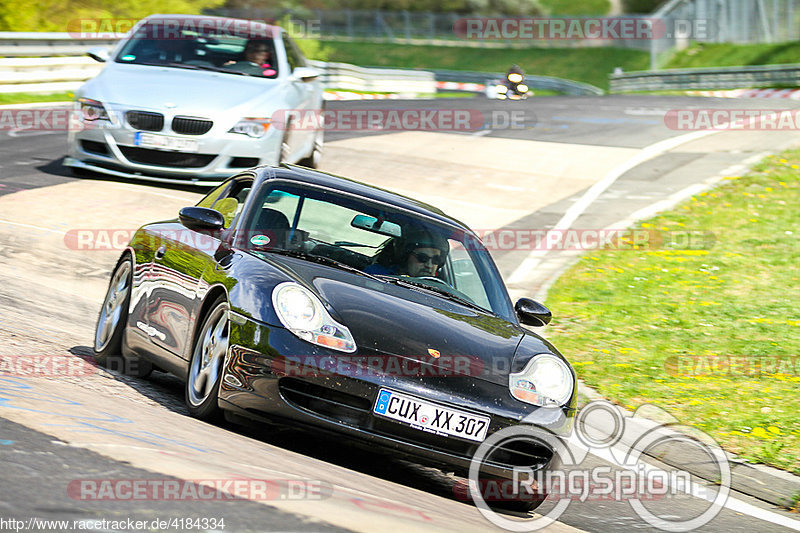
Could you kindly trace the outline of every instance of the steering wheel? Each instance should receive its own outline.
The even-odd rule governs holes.
[[[436,282],[439,284],[443,285],[448,288],[453,289],[455,288],[450,285],[450,284],[443,280],[439,278],[432,276],[419,276],[421,277],[417,277],[414,279],[423,280]]]

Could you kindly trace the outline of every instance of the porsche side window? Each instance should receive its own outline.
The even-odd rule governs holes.
[[[450,239],[448,243],[450,247],[450,252],[447,265],[447,276],[450,280],[453,287],[465,294],[469,295],[475,303],[487,309],[492,308],[484,286],[475,264],[469,253],[462,242]]]
[[[225,221],[225,228],[230,227],[233,222],[242,210],[246,199],[252,186],[252,180],[237,180],[230,183],[227,190],[223,190],[211,207],[223,214]]]
[[[230,184],[226,183],[213,190],[208,194],[199,202],[195,205],[198,207],[212,208],[214,204],[220,197],[225,190],[229,188]]]

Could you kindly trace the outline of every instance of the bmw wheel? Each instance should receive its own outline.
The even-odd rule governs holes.
[[[217,401],[224,361],[228,350],[229,342],[228,305],[224,298],[220,297],[216,300],[207,314],[196,336],[190,361],[186,384],[185,397],[187,408],[192,416],[205,420],[214,420],[220,418],[221,412]]]
[[[324,146],[324,129],[318,129],[315,135],[311,154],[298,162],[299,165],[314,169],[318,169],[321,162],[323,146]]]

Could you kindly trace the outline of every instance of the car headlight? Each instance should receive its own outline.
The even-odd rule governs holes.
[[[574,385],[574,378],[567,364],[554,355],[545,353],[533,357],[521,372],[509,374],[509,386],[512,396],[521,401],[539,406],[554,405],[560,406],[566,404],[572,396]]]
[[[96,100],[85,98],[79,98],[78,100],[83,118],[86,121],[106,120],[110,120],[109,116],[105,108],[101,102]]]
[[[267,132],[271,124],[271,119],[267,118],[244,118],[237,123],[228,131],[231,133],[243,134],[253,138],[259,138],[264,136]]]
[[[300,339],[322,346],[336,350],[350,353],[356,351],[356,344],[348,328],[335,321],[327,311],[317,296],[303,286],[293,282],[284,282],[275,287],[272,294],[274,308],[279,319],[284,326]]]

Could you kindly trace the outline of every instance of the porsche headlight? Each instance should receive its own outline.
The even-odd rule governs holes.
[[[83,118],[86,121],[110,120],[107,111],[101,102],[96,100],[85,98],[79,98],[78,100]]]
[[[264,136],[267,132],[271,124],[271,119],[267,118],[254,118],[244,118],[235,124],[229,131],[229,133],[243,134],[253,138],[259,138]]]
[[[293,282],[280,283],[273,291],[272,298],[274,308],[279,319],[284,326],[300,339],[322,346],[336,350],[350,353],[356,351],[356,344],[348,328],[335,321],[327,311],[317,296],[303,286]]]
[[[509,387],[512,395],[517,399],[524,402],[540,406],[553,405],[561,406],[567,403],[572,395],[574,387],[574,379],[568,366],[559,358],[551,354],[544,353],[536,355],[528,362],[522,372],[509,374]]]

